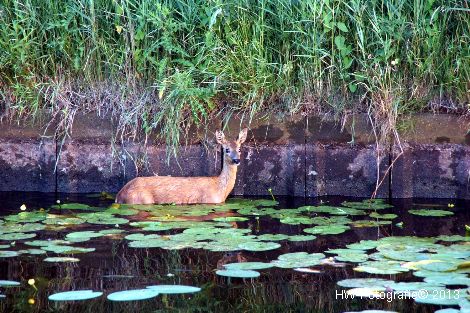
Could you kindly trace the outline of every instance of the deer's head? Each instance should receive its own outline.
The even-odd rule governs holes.
[[[230,164],[235,166],[239,165],[240,161],[240,147],[245,141],[247,137],[247,133],[248,129],[246,128],[241,130],[238,136],[237,140],[227,140],[223,132],[221,131],[216,131],[216,137],[217,143],[223,146],[223,152],[225,155],[225,160],[229,161]]]

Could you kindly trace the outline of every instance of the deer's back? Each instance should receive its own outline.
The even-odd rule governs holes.
[[[218,186],[217,177],[180,177],[158,176],[152,177],[139,177],[135,178],[126,184],[115,198],[117,203],[139,204],[166,203],[184,204],[199,203],[220,203],[225,201],[225,196]]]

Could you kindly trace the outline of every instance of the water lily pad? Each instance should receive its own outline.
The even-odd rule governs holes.
[[[151,286],[147,286],[146,288],[153,290],[159,293],[160,294],[174,294],[193,293],[198,292],[202,289],[198,287],[197,287],[182,285],[155,285]]]
[[[20,254],[16,251],[5,250],[1,250],[0,253],[0,258],[4,258],[15,257],[19,255]]]
[[[41,221],[45,219],[47,215],[47,212],[43,211],[32,211],[30,212],[21,212],[17,214],[13,215],[6,216],[4,217],[6,221],[13,222],[18,223],[16,222],[27,223],[31,223]]]
[[[76,301],[87,300],[95,298],[102,296],[103,292],[95,292],[92,290],[75,290],[77,291],[72,291],[56,293],[49,296],[48,299],[52,301]]]
[[[216,274],[220,276],[232,277],[239,278],[255,278],[260,276],[260,273],[256,271],[252,270],[218,270],[217,272],[216,270]]]
[[[353,269],[356,271],[361,272],[366,272],[372,274],[377,274],[388,275],[397,274],[408,271],[410,270],[404,267],[401,267],[400,262],[396,261],[368,261],[361,264]]]
[[[69,257],[50,257],[46,258],[42,261],[55,263],[66,262],[77,262],[81,261],[77,258]]]
[[[133,301],[144,300],[156,297],[159,294],[158,291],[151,289],[138,289],[134,290],[130,290],[115,292],[108,295],[107,298],[111,301]]]
[[[387,220],[358,220],[351,223],[352,226],[357,228],[368,227],[376,227],[384,225],[388,225],[392,223],[391,221]]]
[[[347,245],[346,246],[347,248],[352,249],[368,250],[375,249],[379,243],[378,241],[372,240],[361,240],[360,242]]]
[[[60,245],[50,245],[46,246],[43,246],[42,249],[46,251],[53,252],[59,254],[74,254],[83,253],[94,252],[96,248],[88,248]]]
[[[342,287],[351,288],[361,288],[366,287],[370,288],[381,287],[381,288],[386,287],[394,283],[395,282],[391,280],[387,280],[379,278],[354,278],[352,279],[345,279],[337,282],[338,285]]]
[[[288,239],[289,237],[288,235],[280,234],[265,234],[257,236],[257,239],[263,241],[279,241]]]
[[[240,244],[239,243],[238,247],[243,250],[252,251],[262,251],[273,250],[278,248],[282,246],[281,245],[277,243],[271,242],[248,242]]]
[[[151,234],[147,235],[140,233],[135,233],[126,236],[125,239],[133,241],[144,240],[156,239],[161,238],[161,236],[157,234]]]
[[[24,244],[32,246],[43,247],[43,246],[56,245],[70,244],[70,242],[69,241],[61,240],[34,240],[32,241],[25,241]]]
[[[62,204],[53,205],[52,208],[57,209],[78,210],[94,210],[96,209],[85,204],[75,203],[64,203]]]
[[[1,234],[0,236],[0,240],[11,241],[29,239],[37,236],[36,235],[35,233],[8,233],[6,234]]]
[[[457,269],[457,265],[453,263],[445,262],[431,262],[433,263],[429,263],[421,265],[420,267],[425,270],[429,271],[440,272],[444,272],[453,271]]]
[[[18,252],[22,254],[24,254],[39,255],[46,254],[46,251],[41,249],[26,249],[24,250],[19,250]]]
[[[392,213],[386,214],[380,214],[376,212],[372,212],[369,216],[372,218],[383,219],[394,219],[398,217],[396,214],[390,214]]]
[[[432,271],[429,275],[424,278],[424,281],[430,284],[439,285],[453,286],[454,285],[466,285],[470,287],[470,278],[465,275],[461,274],[450,273],[444,272],[437,272],[441,275],[435,275],[438,273]]]
[[[344,232],[348,230],[349,228],[348,226],[342,225],[328,225],[326,226],[316,226],[311,228],[307,228],[303,230],[304,232],[314,234],[328,235],[333,234],[339,234]]]
[[[454,215],[454,213],[450,211],[443,210],[425,209],[412,209],[414,210],[409,210],[408,213],[415,215],[433,217],[442,217],[447,216]]]
[[[85,220],[80,218],[73,217],[69,217],[57,216],[59,217],[51,218],[48,217],[48,218],[42,221],[42,223],[49,225],[77,225],[85,223]]]
[[[213,218],[213,221],[222,222],[233,222],[242,221],[246,221],[249,219],[245,217],[235,216],[229,216],[227,217],[219,217]]]
[[[86,239],[100,237],[104,234],[93,231],[81,231],[79,232],[72,232],[66,235],[66,237],[68,240],[75,239],[81,239],[85,238]]]
[[[280,219],[279,221],[284,224],[295,225],[299,225],[304,224],[308,225],[309,224],[313,224],[313,222],[312,218],[308,217],[293,216],[291,217],[285,217]]]
[[[120,234],[126,232],[125,230],[119,229],[106,229],[104,230],[100,230],[99,233],[105,235],[109,235]]]
[[[105,213],[113,215],[116,214],[116,215],[131,216],[135,215],[139,213],[139,210],[128,208],[120,208],[112,207],[102,212]]]
[[[10,245],[0,245],[0,249],[6,249],[10,248]]]
[[[3,233],[23,233],[34,232],[45,229],[45,225],[38,223],[26,223],[22,224],[12,223],[7,223],[0,225],[0,234]]]
[[[273,264],[269,263],[259,262],[242,262],[240,263],[234,263],[224,264],[225,269],[230,270],[258,270],[265,269],[273,267]]]
[[[22,285],[20,283],[20,282],[8,280],[0,280],[0,287],[13,287]]]

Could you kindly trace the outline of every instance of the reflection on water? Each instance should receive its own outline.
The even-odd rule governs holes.
[[[165,250],[158,248],[142,249],[130,248],[121,235],[116,235],[98,238],[78,244],[83,247],[95,247],[96,252],[74,255],[81,260],[77,263],[49,263],[41,261],[46,257],[23,255],[11,258],[0,258],[0,280],[14,280],[22,282],[21,288],[0,289],[7,297],[0,300],[0,312],[234,312],[338,312],[377,309],[404,312],[434,312],[439,306],[417,304],[412,300],[393,300],[341,299],[341,288],[336,286],[336,282],[345,278],[366,277],[377,277],[402,281],[418,281],[411,273],[396,275],[372,275],[354,272],[351,265],[345,267],[315,266],[322,273],[303,273],[288,269],[275,268],[261,271],[260,278],[244,280],[217,276],[215,270],[228,263],[248,261],[269,262],[284,253],[302,251],[312,253],[337,248],[365,239],[376,239],[389,236],[428,236],[465,234],[465,221],[470,221],[466,202],[455,202],[454,216],[437,218],[416,216],[405,213],[409,208],[424,207],[428,208],[439,204],[447,206],[448,200],[426,200],[394,201],[395,208],[380,211],[380,213],[394,213],[400,216],[391,225],[377,227],[354,228],[340,235],[318,235],[314,241],[300,242],[282,241],[280,249],[263,252],[212,252],[200,249]],[[115,291],[144,288],[156,284],[178,284],[202,287],[202,292],[188,295],[161,295],[153,299],[138,302],[122,303],[108,301],[105,296],[90,301],[60,303],[48,301],[46,297],[55,292],[84,289],[103,291],[105,295]],[[28,193],[0,193],[0,216],[18,212],[21,205],[26,203],[28,210],[51,207],[55,202],[55,195]],[[301,234],[301,230],[310,226],[286,225],[267,217],[241,222],[232,222],[238,228],[251,228],[254,234]],[[108,207],[113,201],[75,195],[59,195],[61,202],[78,202],[101,207]],[[291,199],[278,199],[282,208],[294,208],[308,204],[318,204],[320,199]],[[64,238],[69,230],[41,231],[35,239],[47,239]],[[80,230],[104,230],[103,225],[76,226]],[[340,204],[346,198],[324,198],[320,200],[333,204]],[[14,250],[28,248],[18,241]],[[31,278],[35,278],[35,286],[29,286],[26,282]],[[396,227],[396,221],[403,222],[403,227]],[[158,233],[176,233],[181,232],[172,230]],[[131,230],[129,226],[121,226],[122,229]],[[53,252],[47,256],[56,256]]]

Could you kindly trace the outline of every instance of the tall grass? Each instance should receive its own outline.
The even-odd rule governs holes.
[[[160,135],[171,145],[178,143],[183,129],[192,123],[203,125],[214,115],[230,116],[235,111],[253,116],[257,112],[275,111],[288,114],[300,111],[333,112],[339,114],[362,111],[368,112],[377,124],[379,137],[389,137],[400,114],[432,108],[444,108],[466,112],[470,96],[470,4],[464,0],[162,0],[0,0],[0,105],[8,108],[8,115],[24,117],[33,116],[43,109],[50,110],[59,122],[60,131],[67,131],[74,114],[78,111],[112,112],[119,122],[121,134],[126,137],[136,137],[160,129]]]

